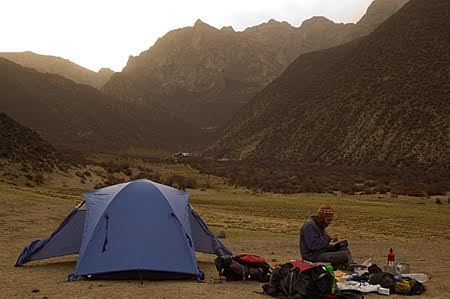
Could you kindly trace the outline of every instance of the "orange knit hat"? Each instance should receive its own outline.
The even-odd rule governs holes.
[[[333,217],[334,212],[331,206],[326,204],[321,204],[318,210],[317,215],[319,217],[324,218],[329,217]]]

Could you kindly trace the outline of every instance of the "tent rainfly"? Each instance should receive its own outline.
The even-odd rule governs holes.
[[[191,278],[202,279],[203,275],[198,266],[194,251],[228,256],[232,254],[216,237],[197,213],[190,205],[188,193],[180,190],[147,180],[137,180],[99,189],[83,194],[83,202],[73,209],[55,231],[46,240],[36,240],[24,248],[17,261],[16,267],[31,261],[79,253],[75,271],[71,279],[81,276],[106,279],[172,279]]]

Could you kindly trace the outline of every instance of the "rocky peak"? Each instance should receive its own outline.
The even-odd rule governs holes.
[[[101,68],[98,72],[99,75],[106,76],[112,76],[114,73],[114,71],[109,68]]]
[[[268,25],[275,26],[280,24],[282,23],[274,19],[270,19],[267,23],[264,23]]]
[[[99,82],[99,86],[101,87],[102,86],[112,77],[115,72],[112,70],[108,68],[101,68],[97,73],[98,78]]]
[[[398,0],[394,1],[390,0],[374,0],[368,8],[366,13],[357,24],[363,27],[369,27],[374,28],[383,22],[390,16],[396,12],[406,4],[410,0]]]
[[[229,32],[234,33],[235,31],[232,26],[225,26],[221,28],[220,31],[227,32]]]
[[[280,22],[273,19],[270,19],[269,21],[256,26],[250,27],[244,30],[244,34],[245,33],[266,32],[276,30],[280,30],[288,32],[291,30],[289,29],[296,29],[292,25],[285,21]]]
[[[300,28],[308,28],[314,26],[326,26],[334,24],[334,22],[330,20],[325,17],[321,16],[315,16],[302,22]]]
[[[219,30],[214,27],[209,25],[210,24],[205,23],[200,19],[198,19],[195,23],[193,27],[194,31],[217,31]]]

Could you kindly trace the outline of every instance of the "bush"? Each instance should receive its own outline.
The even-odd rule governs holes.
[[[171,186],[175,188],[182,189],[190,188],[191,189],[196,189],[198,184],[197,183],[196,179],[189,178],[179,175],[170,175],[172,176],[167,177],[164,183],[165,184]]]
[[[115,162],[111,160],[109,161],[104,163],[100,163],[100,165],[104,167],[108,172],[112,173],[116,172],[120,172],[121,170],[121,165],[115,163]]]
[[[31,170],[29,166],[27,165],[22,165],[21,169],[20,170],[26,173],[30,171]]]
[[[377,184],[378,183],[374,180],[365,180],[363,184],[368,187],[371,188],[371,187],[375,187]]]
[[[132,170],[128,168],[123,170],[122,169],[123,174],[128,175],[126,176],[131,176],[132,174]]]
[[[42,173],[39,173],[35,175],[34,180],[36,183],[36,184],[40,185],[44,183],[44,177]]]
[[[129,169],[130,166],[129,165],[127,162],[121,162],[119,165],[120,169],[122,170]]]
[[[106,182],[104,184],[107,186],[119,184],[124,182],[123,180],[113,175],[109,175],[107,178]]]
[[[145,173],[141,171],[142,172],[140,172],[131,178],[132,180],[145,179],[149,176],[145,175],[147,174]]]
[[[141,171],[133,176],[130,173],[130,178],[131,180],[144,179],[148,179],[156,182],[160,182],[160,174],[157,172],[155,172],[151,171],[150,173],[145,171]]]
[[[450,183],[448,179],[449,171],[447,165],[439,165],[432,167],[412,166],[399,168],[388,165],[346,166],[342,165],[327,165],[307,162],[266,160],[221,161],[205,158],[192,158],[187,161],[193,168],[197,169],[203,174],[209,174],[227,178],[232,185],[244,186],[253,190],[262,190],[270,192],[281,192],[285,193],[302,192],[326,192],[330,190],[337,190],[349,194],[356,192],[373,193],[382,193],[390,192],[399,195],[425,196],[425,192],[430,195],[441,195],[450,190]]]
[[[94,189],[100,189],[106,186],[104,183],[97,183],[94,187]]]
[[[445,194],[446,190],[445,184],[433,183],[429,185],[427,189],[427,194],[431,196],[436,195],[441,195]]]
[[[25,184],[27,187],[34,188],[35,186],[29,181],[28,180]]]
[[[102,177],[104,174],[104,173],[101,169],[98,169],[94,170],[94,173],[98,176]]]

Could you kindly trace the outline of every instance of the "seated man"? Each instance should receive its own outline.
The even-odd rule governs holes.
[[[333,246],[330,242],[337,242],[338,240],[337,236],[330,237],[325,231],[325,228],[329,226],[333,219],[334,212],[330,205],[320,205],[317,216],[313,216],[308,220],[304,224],[300,231],[300,252],[303,260],[314,262],[328,262],[335,266],[346,266],[352,262],[352,256],[347,246]]]

